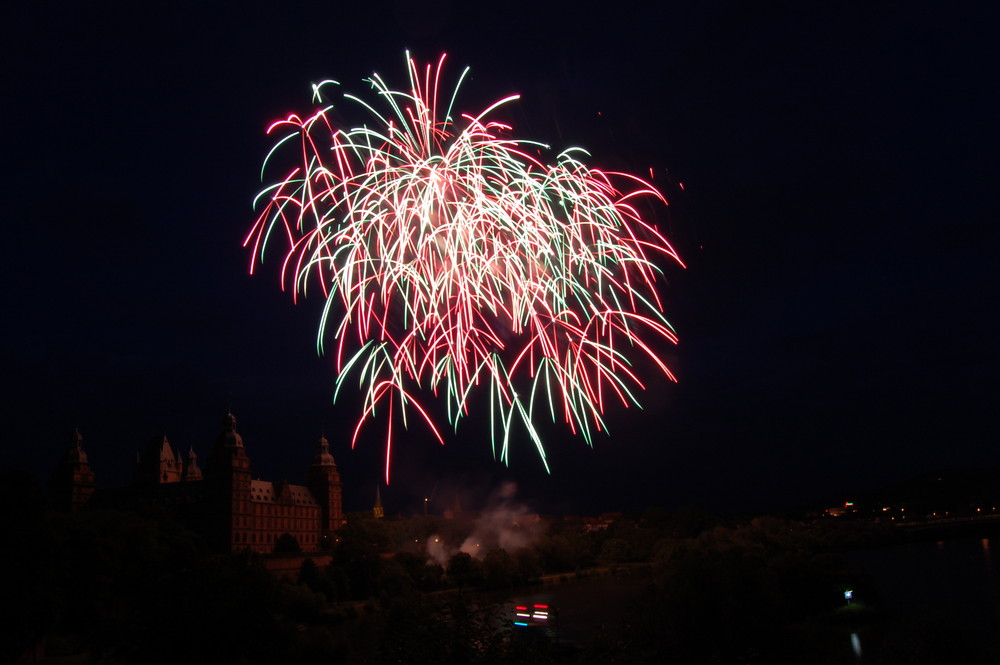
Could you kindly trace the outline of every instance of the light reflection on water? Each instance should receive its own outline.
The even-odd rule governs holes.
[[[852,632],[850,636],[851,647],[854,654],[856,663],[862,663],[862,652],[860,639],[857,633]]]
[[[932,615],[949,617],[987,635],[1000,635],[1000,585],[996,573],[997,550],[991,538],[967,538],[913,543],[849,553],[848,558],[853,568],[866,572],[870,578],[880,605],[894,615],[928,610]],[[552,606],[552,630],[559,639],[583,644],[607,626],[615,625],[625,615],[639,593],[649,582],[648,573],[625,577],[608,576],[551,585],[494,598],[499,602],[531,606],[537,602]],[[851,632],[849,648],[855,664],[863,663],[865,633]],[[872,599],[854,597],[859,602],[868,602]]]
[[[507,596],[506,600],[512,608],[518,605],[530,607],[537,603],[552,607],[552,629],[558,638],[582,644],[605,627],[616,626],[641,592],[650,582],[648,571],[642,570],[623,575],[610,575],[553,584],[511,597]]]

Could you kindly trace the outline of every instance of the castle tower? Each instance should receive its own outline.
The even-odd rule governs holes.
[[[198,465],[197,460],[197,456],[191,446],[188,452],[184,467],[183,480],[186,482],[199,481],[203,478],[201,470]]]
[[[54,471],[51,483],[52,496],[55,507],[73,512],[81,509],[86,505],[96,486],[94,474],[90,467],[86,453],[82,446],[82,435],[75,429],[70,447]]]
[[[329,443],[325,436],[321,436],[317,443],[317,451],[308,475],[308,486],[321,509],[321,537],[325,539],[332,538],[332,533],[341,527],[343,523],[342,502],[342,488],[339,474],[333,457],[329,450]]]
[[[182,463],[179,455],[174,452],[166,436],[152,438],[144,453],[140,456],[136,466],[134,480],[136,485],[151,485],[180,482],[182,475]]]
[[[228,413],[223,422],[223,428],[209,457],[204,476],[208,485],[209,513],[208,517],[212,525],[210,533],[217,534],[215,546],[226,551],[237,551],[247,547],[252,526],[252,519],[250,498],[251,472],[242,437],[237,431],[237,422],[233,413]]]

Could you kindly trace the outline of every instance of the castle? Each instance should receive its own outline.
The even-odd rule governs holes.
[[[184,458],[175,452],[166,437],[154,439],[136,461],[132,487],[98,488],[78,431],[52,476],[52,498],[57,507],[72,511],[91,506],[124,509],[155,506],[168,510],[193,530],[202,535],[213,549],[221,552],[252,551],[262,553],[273,552],[280,539],[284,547],[293,546],[291,539],[305,552],[328,549],[336,530],[343,526],[342,491],[339,473],[325,437],[319,439],[305,485],[294,485],[284,481],[277,483],[253,479],[243,439],[237,430],[236,417],[228,413],[203,471],[192,448]]]

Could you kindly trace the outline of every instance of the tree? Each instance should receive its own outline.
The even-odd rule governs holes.
[[[440,588],[444,569],[438,564],[428,564],[425,556],[421,556],[412,552],[402,551],[396,553],[393,558],[403,569],[421,591],[430,591]]]
[[[522,548],[513,554],[518,573],[519,578],[522,583],[531,583],[538,580],[543,572],[541,565],[540,558],[537,552],[531,548]]]
[[[458,552],[449,559],[446,571],[449,578],[459,587],[472,586],[477,586],[482,583],[483,575],[482,564],[467,553],[463,552]]]
[[[518,571],[514,560],[505,549],[501,548],[490,549],[484,557],[482,566],[485,585],[492,588],[501,588],[515,585],[518,581]]]
[[[341,533],[341,540],[336,547],[331,565],[330,576],[338,585],[346,580],[345,597],[361,600],[367,599],[376,593],[376,580],[380,571],[382,562],[375,544],[364,538],[362,533],[347,531]]]
[[[319,568],[311,558],[307,558],[301,563],[298,581],[299,584],[304,586],[314,592],[321,593],[329,603],[337,600],[337,590],[335,585],[326,574],[326,573]]]
[[[632,549],[627,541],[621,538],[613,538],[606,541],[602,547],[599,559],[604,564],[611,565],[624,563],[630,561],[633,557]]]

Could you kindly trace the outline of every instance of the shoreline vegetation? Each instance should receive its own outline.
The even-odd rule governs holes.
[[[67,514],[50,511],[36,480],[5,472],[5,537],[3,662],[22,663],[361,663],[506,663],[527,659],[539,663],[854,663],[854,642],[865,644],[864,663],[996,662],[1000,653],[996,638],[975,641],[959,627],[930,616],[903,616],[889,612],[869,576],[849,563],[848,552],[940,536],[958,522],[903,529],[865,519],[792,519],[769,516],[727,520],[689,508],[671,513],[652,508],[639,515],[620,515],[594,530],[582,518],[544,518],[532,515],[416,517],[388,521],[353,513],[328,556],[330,565],[319,566],[306,555],[295,576],[270,575],[261,556],[248,553],[218,555],[166,513],[145,514],[98,510]],[[586,639],[566,640],[548,630],[514,630],[504,614],[506,599],[602,579],[636,581],[624,611],[585,630]],[[998,522],[979,522],[993,532]]]

